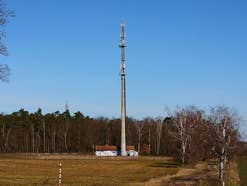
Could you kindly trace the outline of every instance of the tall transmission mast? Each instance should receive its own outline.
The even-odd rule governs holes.
[[[127,155],[126,150],[126,135],[125,131],[126,127],[125,128],[126,112],[126,94],[125,77],[126,76],[125,69],[125,46],[126,48],[125,41],[125,24],[123,20],[121,23],[121,33],[120,38],[121,38],[119,46],[121,49],[121,70],[120,74],[121,78],[121,155],[123,156]]]

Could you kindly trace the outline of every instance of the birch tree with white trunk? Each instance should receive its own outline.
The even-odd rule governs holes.
[[[233,156],[237,146],[237,141],[239,141],[239,135],[238,130],[237,130],[240,119],[237,113],[227,107],[219,106],[221,107],[211,108],[209,116],[209,121],[211,122],[212,126],[210,134],[210,137],[212,145],[212,149],[213,151],[216,155],[219,160],[219,170],[218,168],[219,178],[222,186],[225,186],[225,179],[224,177],[225,165],[229,159]]]
[[[138,138],[138,153],[140,153],[141,149],[141,142],[142,136],[143,136],[145,131],[144,130],[145,126],[143,122],[135,121],[135,126],[137,130]]]
[[[161,117],[159,117],[155,119],[154,126],[156,137],[156,155],[159,155],[160,153],[160,147],[162,134],[163,120]]]
[[[192,136],[195,132],[195,126],[199,123],[200,123],[202,111],[201,111],[195,107],[191,106],[185,108],[176,110],[174,114],[171,117],[173,122],[173,126],[177,130],[173,131],[170,131],[171,136],[180,143],[180,151],[179,149],[180,155],[180,159],[183,165],[185,164],[187,160],[187,156],[190,146],[192,138]]]

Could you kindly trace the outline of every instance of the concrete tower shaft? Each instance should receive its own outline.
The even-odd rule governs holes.
[[[121,26],[121,33],[120,38],[121,38],[119,47],[121,48],[121,73],[120,71],[121,79],[121,155],[123,156],[127,155],[126,150],[126,134],[125,130],[126,128],[125,124],[126,116],[126,90],[125,75],[126,77],[125,68],[125,46],[126,48],[125,41],[125,25],[124,21],[122,21]]]

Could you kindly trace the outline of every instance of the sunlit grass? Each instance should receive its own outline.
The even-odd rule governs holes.
[[[171,159],[157,158],[124,159],[119,158],[117,159],[98,159],[94,157],[84,157],[79,155],[69,156],[64,155],[62,156],[57,155],[53,156],[49,160],[49,155],[36,157],[37,156],[20,155],[0,156],[0,185],[57,185],[58,181],[58,165],[61,160],[62,164],[62,177],[63,185],[143,185],[147,180],[165,175],[172,175],[177,173],[178,169],[176,165]]]

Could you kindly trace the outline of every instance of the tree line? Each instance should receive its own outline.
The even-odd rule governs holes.
[[[183,108],[179,108],[172,112],[168,113],[166,117],[159,117],[155,118],[149,117],[139,120],[132,118],[126,118],[126,141],[128,145],[134,145],[139,153],[143,153],[149,155],[158,155],[179,156],[180,160],[185,163],[192,157],[201,160],[207,159],[216,153],[220,153],[222,146],[228,151],[229,156],[240,140],[240,135],[238,129],[239,122],[240,122],[238,114],[227,107],[218,107],[212,108],[207,112],[192,106]],[[42,114],[42,110],[38,108],[37,112],[31,113],[21,108],[19,111],[8,114],[0,114],[0,152],[28,152],[39,153],[44,152],[51,153],[70,152],[93,153],[95,145],[113,145],[120,146],[121,126],[121,121],[117,118],[112,119],[103,117],[94,118],[84,115],[78,111],[72,115],[68,109],[62,113],[58,111],[53,113]]]

